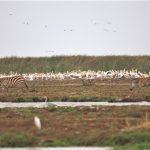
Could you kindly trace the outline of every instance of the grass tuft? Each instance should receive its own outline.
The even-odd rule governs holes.
[[[138,131],[132,131],[128,132],[124,132],[114,135],[107,139],[106,140],[104,143],[107,145],[113,146],[118,145],[122,146],[125,145],[133,144],[142,143],[150,143],[150,131],[142,131],[144,132]]]
[[[35,137],[33,137],[30,135],[22,132],[16,133],[7,132],[0,135],[0,147],[25,147],[29,146],[31,147],[36,145],[38,141]]]

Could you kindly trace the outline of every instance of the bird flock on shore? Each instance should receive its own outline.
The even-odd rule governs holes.
[[[0,78],[7,77],[22,75],[26,80],[57,80],[74,79],[107,79],[112,79],[129,78],[141,78],[148,77],[150,76],[150,72],[148,73],[143,73],[137,70],[138,69],[127,70],[123,69],[125,70],[117,70],[101,71],[102,70],[96,71],[89,70],[87,71],[75,70],[71,71],[54,73],[55,72],[41,73],[25,73],[21,74],[14,72],[11,71],[9,74],[0,74]]]

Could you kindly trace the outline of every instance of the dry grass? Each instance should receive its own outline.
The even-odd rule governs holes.
[[[127,118],[125,119],[126,125],[126,127],[121,131],[133,131],[138,129],[149,128],[150,128],[150,124],[149,113],[147,112],[145,112],[145,114],[142,118],[138,119],[132,118]]]
[[[89,108],[91,107],[61,108],[53,108],[53,107],[41,109],[30,108],[6,109],[0,109],[0,123],[1,127],[0,130],[0,134],[4,134],[6,132],[11,132],[15,133],[22,132],[26,132],[26,133],[39,138],[39,140],[47,141],[51,141],[69,139],[74,139],[80,137],[84,141],[90,138],[94,141],[90,145],[99,145],[99,141],[102,141],[112,135],[124,131],[128,131],[135,130],[138,128],[147,129],[149,124],[149,119],[145,118],[145,112],[150,113],[150,108],[145,106],[145,107],[136,106],[120,107],[111,107],[104,106],[106,107],[100,106],[102,107],[95,107]],[[34,124],[34,116],[36,115],[41,119],[42,127],[41,131],[37,130]],[[145,119],[143,122],[143,118]]]
[[[98,106],[100,107],[91,107],[63,108],[58,108],[52,107],[40,109],[31,108],[17,109],[0,109],[0,134],[4,134],[6,132],[11,132],[15,133],[24,131],[24,132],[38,138],[41,141],[52,142],[57,140],[72,139],[77,139],[77,137],[82,140],[81,145],[87,144],[87,145],[101,145],[103,140],[114,134],[119,133],[123,131],[132,131],[138,129],[145,129],[149,128],[150,124],[150,108],[145,106],[128,106],[124,107]],[[29,91],[23,91],[20,88],[10,89],[9,93],[2,91],[0,93],[0,100],[6,101],[12,101],[19,97],[19,98],[34,97],[41,97],[46,96],[54,100],[64,97],[111,97],[120,98],[127,96],[129,91],[129,80],[105,80],[103,81],[97,80],[94,86],[83,86],[81,80],[64,80],[60,81],[52,80],[54,81],[48,80],[50,81],[32,81],[28,82],[29,87]],[[38,116],[41,120],[42,124],[42,129],[40,132],[35,128],[33,118],[34,120],[34,116]],[[134,98],[143,98],[147,95],[141,91],[142,92],[135,92]],[[149,90],[147,88],[147,93]],[[88,143],[86,141],[91,141]]]
[[[0,94],[0,101],[12,101],[19,97],[25,98],[32,97],[36,97],[41,98],[45,96],[46,96],[50,99],[56,100],[65,97],[73,98],[76,97],[80,98],[81,97],[92,97],[105,98],[105,97],[118,99],[122,99],[126,98],[129,94],[129,90],[130,80],[126,79],[114,80],[106,80],[100,81],[102,80],[96,80],[95,85],[89,86],[83,86],[83,84],[81,80],[77,79],[78,80],[57,80],[37,81],[28,81],[27,83],[29,87],[29,88],[28,92],[26,89],[19,88],[9,89],[8,93],[4,90],[1,89]],[[143,89],[137,92],[137,90],[136,90],[131,98],[143,98],[144,100],[144,97],[150,95],[149,88],[145,89]]]

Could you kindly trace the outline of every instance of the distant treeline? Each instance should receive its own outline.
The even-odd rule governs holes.
[[[150,56],[54,56],[52,57],[24,57],[26,58],[18,57],[10,57],[0,58],[0,73],[6,73],[6,74],[10,73],[10,71],[21,73],[36,73],[34,72],[41,73],[53,72],[55,73],[59,72],[63,72],[75,70],[95,70],[93,71],[101,70],[105,71],[110,70],[119,70],[124,69],[128,70],[137,69],[142,72],[147,74],[150,70]]]

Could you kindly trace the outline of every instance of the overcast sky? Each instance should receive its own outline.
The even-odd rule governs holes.
[[[0,57],[7,56],[42,56],[65,55],[146,55],[150,55],[150,1],[145,2],[135,1],[126,1],[122,2],[116,1],[80,1],[72,2],[66,1],[31,1],[20,2],[10,1],[8,2],[4,1],[0,1]]]

